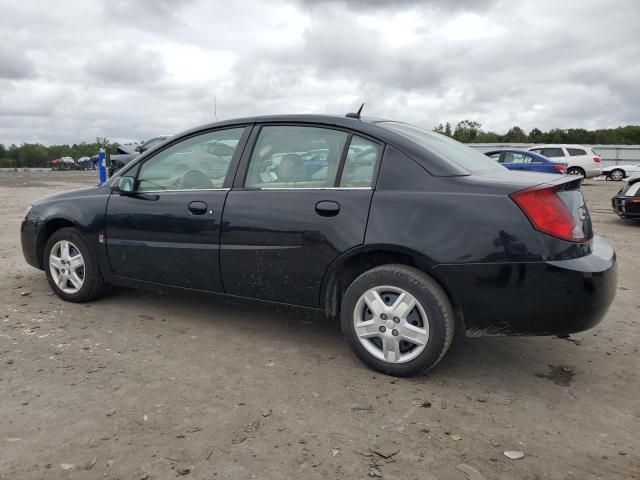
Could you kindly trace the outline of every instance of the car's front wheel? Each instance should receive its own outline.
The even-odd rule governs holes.
[[[617,168],[610,172],[609,177],[610,178],[615,181],[620,181],[624,179],[625,178],[625,174],[624,170]]]
[[[96,256],[90,249],[83,235],[74,228],[63,228],[53,233],[46,243],[44,252],[45,272],[51,288],[63,300],[74,302],[82,302],[89,301],[98,297],[104,292],[106,287]]]
[[[343,334],[358,357],[371,368],[390,375],[405,377],[428,371],[440,361],[450,346],[454,331],[454,316],[451,304],[446,294],[434,280],[418,269],[403,265],[384,265],[372,269],[359,276],[348,288],[343,298],[341,312],[341,322]]]

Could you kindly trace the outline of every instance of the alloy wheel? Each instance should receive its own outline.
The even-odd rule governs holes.
[[[49,259],[49,267],[52,278],[57,287],[66,294],[75,294],[82,288],[85,278],[85,261],[77,246],[68,240],[60,240],[54,244],[50,252]]]
[[[624,178],[624,174],[622,170],[618,169],[616,169],[612,171],[610,175],[610,178],[615,181],[620,181]]]
[[[400,288],[392,286],[380,286],[369,289],[360,297],[355,306],[353,318],[356,336],[360,342],[369,353],[378,359],[390,363],[404,363],[414,359],[422,353],[426,347],[429,339],[429,324],[425,310],[418,300],[410,293]]]

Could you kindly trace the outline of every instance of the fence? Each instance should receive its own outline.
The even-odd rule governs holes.
[[[601,157],[603,167],[621,164],[636,163],[640,163],[640,145],[584,145],[590,148]],[[531,143],[497,143],[485,144],[471,143],[467,145],[484,153],[488,151],[509,148],[526,149],[536,145]]]

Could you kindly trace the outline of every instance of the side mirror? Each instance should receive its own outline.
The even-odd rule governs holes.
[[[133,193],[134,189],[134,185],[135,181],[133,177],[127,176],[123,176],[118,178],[116,184],[113,186],[112,191],[117,192],[121,194],[125,194]]]

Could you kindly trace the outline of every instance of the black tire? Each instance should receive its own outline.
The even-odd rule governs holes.
[[[578,167],[571,167],[567,170],[567,174],[570,175],[579,175],[586,178],[586,176],[585,172],[582,168]]]
[[[439,362],[448,350],[454,336],[455,324],[453,309],[447,295],[437,282],[423,272],[411,266],[390,264],[376,267],[360,275],[348,288],[343,297],[340,315],[343,334],[358,358],[373,369],[386,374],[401,377],[411,376],[429,371]],[[426,313],[429,331],[426,347],[418,356],[404,363],[390,363],[371,354],[363,345],[357,335],[354,319],[357,304],[361,296],[370,289],[382,286],[397,287],[411,294],[420,304]]]
[[[44,267],[48,282],[53,292],[62,299],[66,301],[78,303],[90,301],[100,297],[107,289],[96,255],[90,248],[84,236],[77,230],[73,228],[63,228],[54,232],[45,244],[43,260]],[[62,240],[66,240],[72,243],[80,252],[84,260],[84,281],[82,286],[76,293],[69,293],[65,292],[57,285],[52,276],[49,262],[51,251],[55,244]]]
[[[610,172],[608,177],[612,180],[617,181],[621,181],[625,178],[626,174],[624,170],[619,168],[615,168],[617,169],[614,169]],[[619,172],[621,174],[620,178],[612,178],[615,176],[613,175]]]

